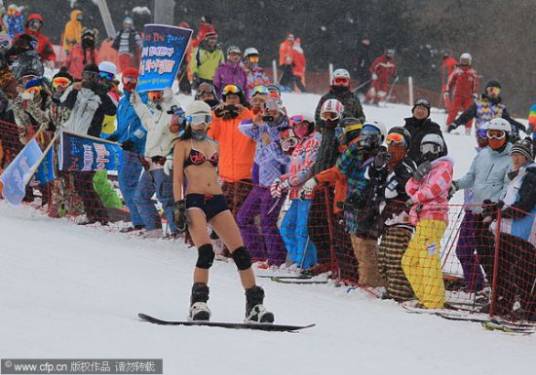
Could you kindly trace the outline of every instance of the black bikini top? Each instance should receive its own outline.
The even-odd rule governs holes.
[[[184,168],[185,168],[191,165],[200,165],[207,161],[213,165],[211,166],[217,167],[219,159],[218,151],[215,151],[208,159],[202,151],[195,149],[192,142],[190,153],[184,162]]]

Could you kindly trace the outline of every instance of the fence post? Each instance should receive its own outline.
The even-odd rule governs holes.
[[[328,86],[332,85],[331,84],[332,79],[333,75],[333,64],[331,63],[330,62],[328,67],[329,73],[329,79]]]
[[[414,91],[413,80],[412,76],[409,76],[408,79],[408,87],[409,103],[407,103],[411,106],[413,106],[414,102]]]
[[[497,215],[497,221],[495,233],[495,241],[493,275],[491,290],[490,306],[489,313],[490,317],[494,317],[495,313],[497,298],[497,282],[499,262],[500,250],[500,235],[501,223],[502,219],[501,210],[498,210]]]
[[[277,64],[275,59],[273,59],[272,62],[273,81],[274,84],[277,84],[278,82],[278,77]]]

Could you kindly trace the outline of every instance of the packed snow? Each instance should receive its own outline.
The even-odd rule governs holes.
[[[317,323],[316,327],[297,333],[277,333],[197,327],[163,327],[139,321],[136,316],[139,311],[175,321],[186,318],[196,251],[177,241],[143,239],[118,233],[101,227],[81,227],[66,219],[52,220],[29,206],[12,207],[0,200],[0,223],[2,243],[0,250],[0,320],[0,352],[4,358],[163,358],[165,374],[324,374],[330,372],[345,374],[482,374],[529,373],[534,367],[535,336],[512,336],[483,330],[479,324],[449,321],[429,315],[408,314],[394,302],[376,300],[363,291],[325,285],[303,286],[274,283],[260,278],[258,283],[266,289],[266,306],[276,313],[276,322],[292,324]],[[233,263],[216,262],[211,271],[211,307],[214,321],[243,321],[245,300]],[[462,135],[446,135],[451,157],[455,160],[455,173],[458,178],[468,169],[474,154],[474,138]],[[390,104],[386,107],[365,107],[367,119],[383,121],[388,128],[402,124],[402,119],[410,114],[410,106]],[[311,94],[298,95],[286,94],[283,98],[290,114],[313,112],[319,97]],[[446,116],[435,109],[431,117],[443,126]]]

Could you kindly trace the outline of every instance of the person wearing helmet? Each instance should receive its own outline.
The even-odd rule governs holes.
[[[235,85],[241,88],[241,89],[244,94],[245,98],[249,98],[249,90],[247,86],[247,76],[246,72],[240,63],[241,61],[241,51],[239,47],[235,46],[230,46],[227,50],[227,61],[219,66],[216,71],[214,77],[214,86],[218,95],[221,95],[222,89],[227,85]]]
[[[460,57],[460,61],[457,67],[450,75],[445,89],[443,92],[444,101],[448,100],[451,104],[448,110],[447,125],[451,124],[454,121],[459,110],[465,111],[473,105],[473,98],[477,91],[478,87],[478,73],[472,66],[472,56],[468,53],[463,53]],[[472,122],[470,121],[465,122],[466,130],[466,134],[470,134]]]
[[[244,68],[246,72],[247,78],[247,86],[249,94],[252,96],[253,89],[257,86],[267,86],[272,84],[271,80],[266,75],[263,68],[259,66],[259,53],[257,49],[253,47],[245,48],[244,55]]]
[[[534,237],[536,210],[536,196],[534,192],[536,188],[536,166],[534,162],[534,144],[531,138],[527,137],[514,143],[510,151],[511,159],[511,169],[508,175],[508,181],[503,195],[497,203],[485,202],[483,216],[487,216],[489,221],[493,221],[489,229],[494,233],[499,232],[498,243],[499,253],[496,273],[496,314],[502,317],[510,317],[514,316],[518,319],[536,321],[536,306],[534,276],[536,272],[536,253]],[[497,223],[499,216],[501,221],[499,229]]]
[[[143,43],[142,38],[137,30],[135,30],[133,19],[130,17],[125,17],[123,21],[121,30],[117,34],[112,44],[112,48],[116,50],[118,54],[118,60],[119,70],[122,71],[129,67],[137,67]]]
[[[42,15],[38,13],[31,13],[28,17],[26,22],[25,29],[25,33],[31,36],[37,40],[37,44],[34,48],[37,52],[41,58],[44,64],[46,64],[51,69],[54,65],[56,58],[53,47],[48,37],[41,32],[44,22]],[[20,35],[16,38],[16,39],[20,38]]]
[[[208,133],[210,137],[219,143],[220,160],[218,170],[222,183],[223,191],[232,213],[236,215],[252,186],[251,184],[256,144],[253,140],[240,132],[239,124],[243,121],[252,119],[253,114],[245,105],[245,97],[240,87],[232,84],[224,87],[221,94],[223,102],[214,109],[214,118]]]
[[[190,62],[190,70],[192,74],[192,81],[193,88],[197,88],[200,83],[206,82],[212,85],[216,71],[220,64],[224,63],[225,57],[222,49],[218,42],[218,34],[214,31],[208,31],[204,36],[199,46],[192,51]]]
[[[218,106],[220,102],[216,93],[214,86],[206,82],[203,82],[198,86],[195,97],[195,100],[201,100],[207,103],[213,109]]]
[[[280,198],[287,189],[291,205],[284,217],[281,225],[280,232],[286,247],[288,260],[297,268],[305,270],[309,269],[317,263],[317,250],[315,244],[309,240],[307,222],[313,197],[309,195],[300,195],[300,191],[303,185],[312,175],[312,167],[316,159],[320,144],[320,136],[314,129],[314,121],[311,116],[304,114],[290,116],[289,124],[299,141],[292,153],[288,173],[283,174],[280,178],[275,179],[271,186],[271,193],[274,198]]]
[[[417,167],[414,161],[407,156],[411,143],[411,135],[404,127],[394,127],[389,130],[386,138],[387,150],[390,156],[388,163],[388,173],[384,196],[385,205],[381,213],[381,222],[383,226],[382,234],[378,252],[378,261],[380,274],[386,283],[386,296],[399,302],[414,299],[414,294],[401,266],[401,260],[406,250],[413,233],[414,227],[409,220],[409,208],[404,204],[409,198],[405,190],[406,183],[411,178]]]
[[[70,19],[65,25],[63,36],[63,46],[66,54],[68,55],[73,47],[77,44],[80,44],[82,35],[83,26],[81,22],[83,20],[83,16],[82,11],[78,9],[71,10]]]
[[[255,89],[252,100],[253,107],[252,111],[254,115],[252,119],[242,121],[239,125],[239,130],[246,136],[256,142],[256,148],[254,164],[258,177],[254,187],[247,196],[236,217],[243,238],[254,259],[258,260],[260,267],[280,266],[285,260],[286,253],[277,227],[278,215],[285,199],[271,197],[270,187],[276,178],[280,178],[281,174],[286,170],[290,159],[283,151],[280,144],[279,128],[289,128],[288,119],[273,99],[268,98],[268,91],[264,87],[265,91]],[[260,215],[260,234],[254,219]],[[260,109],[255,105],[258,100]]]
[[[501,118],[507,120],[511,126],[511,131],[510,138],[513,143],[519,138],[519,131],[527,132],[525,126],[511,117],[504,104],[500,95],[502,88],[500,83],[495,80],[490,80],[486,85],[483,93],[476,99],[472,105],[468,108],[453,122],[449,123],[448,130],[450,132],[456,129],[457,127],[474,119],[476,120],[476,127],[477,131],[484,123],[490,122],[493,118]]]
[[[440,135],[432,133],[424,136],[420,142],[420,150],[423,157],[412,177],[406,182],[406,192],[409,198],[406,204],[411,207],[409,215],[411,223],[416,226],[415,231],[406,251],[402,258],[402,269],[420,303],[426,308],[443,308],[445,301],[445,291],[440,259],[441,249],[441,241],[448,222],[448,203],[449,191],[453,175],[453,161],[447,157],[447,149],[443,139]]]
[[[493,273],[493,234],[487,231],[487,223],[483,223],[482,210],[483,201],[497,203],[501,197],[506,186],[505,181],[510,168],[511,160],[509,154],[512,146],[510,142],[511,126],[504,118],[494,118],[487,125],[487,132],[488,146],[481,149],[475,157],[468,172],[461,178],[453,181],[453,191],[462,190],[470,191],[471,200],[467,204],[464,220],[461,225],[460,238],[457,245],[456,254],[462,266],[466,289],[471,292],[480,291],[484,286],[484,277],[474,255],[475,249],[478,254],[478,259],[484,270],[488,280],[491,280]]]
[[[176,227],[173,221],[173,205],[172,180],[164,168],[167,155],[171,152],[173,140],[177,135],[178,129],[169,126],[174,117],[174,109],[181,107],[169,88],[162,91],[149,91],[146,104],[139,94],[134,89],[130,96],[130,102],[143,127],[147,130],[145,146],[145,158],[141,160],[144,165],[144,169],[140,178],[134,194],[134,202],[143,221],[146,237],[162,237],[163,233],[157,220],[159,216],[152,198],[155,193],[158,200],[161,204],[168,223],[168,227],[171,237],[176,236]]]
[[[140,119],[136,113],[131,102],[131,98],[136,87],[138,78],[138,69],[131,67],[125,69],[122,75],[123,91],[123,95],[119,101],[117,112],[117,129],[108,138],[108,140],[120,143],[123,150],[121,163],[118,172],[119,189],[128,208],[132,225],[121,230],[121,232],[129,232],[144,229],[145,225],[134,199],[135,194],[142,171],[143,167],[140,159],[144,156],[147,134],[147,130],[142,124]],[[141,93],[140,96],[142,103],[147,104],[147,93]]]
[[[408,154],[411,159],[418,163],[422,160],[422,154],[420,150],[420,143],[423,137],[429,134],[436,134],[443,138],[440,126],[431,120],[430,116],[431,106],[429,101],[425,98],[421,98],[416,100],[412,109],[412,116],[404,119],[405,123],[404,128],[409,131],[412,140]]]
[[[198,250],[198,257],[194,272],[189,313],[189,318],[194,321],[209,321],[211,313],[207,303],[209,296],[208,277],[215,255],[207,229],[209,224],[229,248],[233,259],[238,269],[242,285],[245,290],[246,300],[245,321],[253,323],[273,323],[275,315],[263,306],[264,290],[256,284],[250,255],[245,245],[233,216],[226,203],[226,199],[220,186],[217,168],[219,163],[218,144],[209,138],[207,131],[212,119],[210,107],[203,101],[194,101],[186,109],[187,126],[184,132],[174,144],[173,157],[173,193],[175,201],[174,208],[174,220],[178,229],[182,232],[188,230],[194,244]]]
[[[351,117],[359,119],[364,122],[365,116],[359,99],[350,91],[350,75],[346,69],[336,69],[333,73],[330,85],[330,89],[328,93],[324,94],[320,99],[315,111],[315,120],[319,128],[322,129],[325,124],[320,115],[322,106],[324,102],[330,99],[336,99],[343,105],[344,110],[340,118]]]
[[[10,40],[12,40],[18,35],[24,32],[24,16],[22,12],[22,7],[17,6],[17,5],[12,3],[8,6],[6,15],[5,17],[6,21],[5,21],[7,28],[7,32]]]
[[[372,84],[366,96],[368,103],[377,105],[381,101],[385,100],[390,88],[390,82],[394,80],[397,75],[397,68],[394,59],[395,49],[386,49],[384,54],[376,58],[371,64],[369,69],[371,76]]]
[[[441,83],[441,87],[442,93],[445,93],[447,90],[447,85],[449,78],[455,69],[458,64],[458,60],[453,56],[451,54],[448,50],[444,50],[442,56],[442,61],[440,67]],[[444,107],[448,112],[451,106],[450,97],[448,94],[444,94],[442,96]]]
[[[346,230],[350,235],[353,249],[358,263],[359,284],[377,288],[384,284],[379,273],[377,261],[377,241],[380,234],[380,201],[387,174],[387,162],[389,158],[385,149],[382,145],[385,137],[385,128],[383,124],[375,122],[365,122],[360,130],[360,134],[356,141],[349,145],[346,150],[337,161],[336,166],[347,179],[347,192],[344,207],[344,215]]]

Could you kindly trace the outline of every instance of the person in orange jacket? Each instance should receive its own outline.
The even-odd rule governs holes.
[[[468,53],[463,53],[460,57],[460,63],[449,77],[446,89],[444,93],[445,96],[450,95],[451,100],[451,104],[446,124],[452,124],[456,118],[459,110],[465,111],[470,108],[474,101],[474,96],[477,92],[478,86],[478,76],[476,71],[472,66],[472,56]],[[466,128],[466,134],[471,132],[472,121],[469,121],[465,124]]]
[[[239,127],[240,122],[244,120],[251,120],[253,116],[242,90],[234,84],[228,84],[222,90],[222,103],[214,109],[214,119],[208,132],[209,136],[219,143],[219,156],[218,173],[223,182],[222,188],[230,209],[236,215],[242,203],[252,187],[251,183],[256,144],[253,140],[240,132]]]
[[[26,33],[34,37],[38,41],[36,50],[45,64],[53,66],[56,59],[56,56],[51,43],[50,44],[49,38],[42,33],[41,30],[44,24],[43,17],[38,13],[31,13],[28,17],[26,24],[25,34]]]
[[[448,51],[444,51],[440,68],[442,93],[446,91],[447,87],[448,80],[452,73],[455,69],[458,64],[457,59],[452,56]],[[451,103],[450,102],[450,98],[448,95],[444,95],[443,100],[445,108],[448,111],[450,108]]]
[[[293,45],[291,53],[293,62],[292,67],[292,72],[295,78],[295,83],[300,92],[305,92],[305,79],[306,61],[305,56],[303,50],[301,46],[301,42],[300,38],[296,38]]]
[[[81,10],[76,9],[71,12],[70,17],[70,21],[67,22],[64,29],[63,40],[63,47],[67,55],[69,54],[76,44],[80,44],[82,40],[82,33],[83,27],[81,22],[83,17]]]

